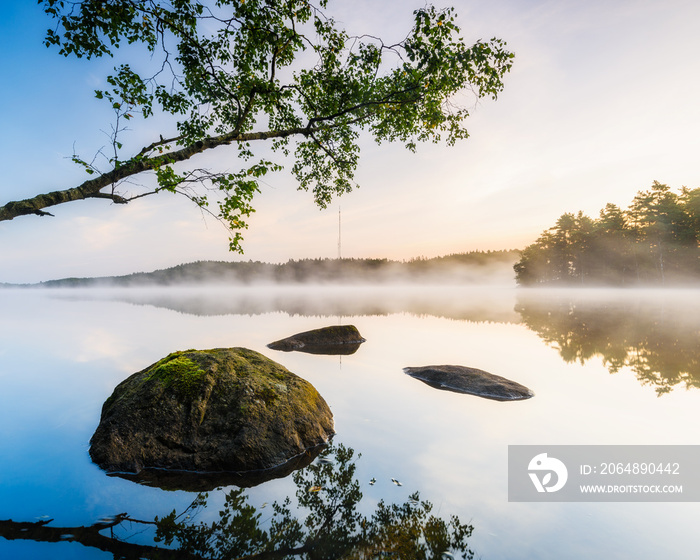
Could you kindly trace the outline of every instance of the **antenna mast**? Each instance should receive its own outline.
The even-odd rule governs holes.
[[[341,209],[339,205],[338,222],[338,257],[339,261],[342,257],[341,256]]]

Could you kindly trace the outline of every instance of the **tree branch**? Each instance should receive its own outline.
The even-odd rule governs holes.
[[[173,138],[165,139],[161,136],[160,140],[156,141],[145,147],[136,155],[138,156],[143,156],[160,146],[173,143],[178,141],[183,137],[179,136]]]
[[[56,527],[46,526],[54,520],[31,522],[17,522],[10,520],[0,520],[0,537],[9,540],[32,540],[36,542],[77,542],[84,546],[112,553],[115,558],[136,559],[142,558],[155,560],[165,558],[176,560],[204,560],[203,556],[180,549],[167,549],[154,546],[131,543],[118,538],[102,535],[99,531],[116,526],[125,521],[151,525],[155,523],[130,518],[124,514],[119,514],[113,521],[105,523],[96,523],[90,526],[70,527]],[[250,554],[236,560],[278,560],[292,556],[297,556],[312,550],[315,543],[309,542],[297,548],[287,547]]]
[[[77,542],[84,546],[104,551],[113,554],[115,558],[141,558],[154,559],[163,558],[166,553],[168,558],[175,560],[203,560],[201,556],[180,550],[168,550],[153,546],[125,542],[115,538],[102,535],[100,531],[117,525],[127,518],[123,516],[117,516],[114,523],[97,523],[91,526],[69,527],[50,527],[46,525],[51,521],[29,522],[15,522],[11,520],[0,520],[0,536],[9,540],[32,540],[38,542]]]
[[[324,126],[333,128],[337,125],[322,124],[365,108],[389,102],[400,104],[404,101],[391,101],[398,95],[406,94],[415,89],[411,87],[397,92],[392,92],[380,99],[367,101],[344,109],[331,115],[311,118],[306,126],[280,130],[241,133],[236,130],[226,134],[206,138],[175,151],[148,157],[142,157],[156,147],[179,140],[177,138],[161,139],[145,147],[133,158],[122,163],[111,171],[86,181],[77,187],[38,195],[25,200],[9,202],[0,208],[0,221],[5,221],[26,215],[52,216],[54,215],[41,209],[73,201],[91,198],[102,198],[109,199],[118,204],[125,204],[138,197],[127,198],[113,193],[101,193],[101,189],[114,184],[128,177],[169,164],[185,161],[197,154],[216,147],[233,143],[280,138],[296,135],[313,136],[313,132]],[[255,93],[253,92],[241,116],[243,119],[250,110]],[[350,122],[360,121],[365,117],[361,117]]]
[[[120,204],[128,203],[129,199],[115,194],[99,192],[104,188],[131,176],[166,165],[188,160],[195,155],[222,145],[228,145],[234,142],[242,142],[280,138],[296,135],[308,136],[314,129],[307,127],[290,128],[292,129],[241,133],[231,133],[213,137],[209,137],[178,150],[161,155],[145,158],[137,157],[127,161],[118,167],[93,179],[88,180],[76,187],[38,195],[25,200],[9,202],[0,208],[0,222],[27,215],[53,215],[41,209],[73,201],[91,198],[105,198]],[[156,146],[161,142],[155,142]]]

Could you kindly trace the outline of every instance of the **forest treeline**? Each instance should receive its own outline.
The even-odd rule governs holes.
[[[359,258],[291,260],[285,263],[204,261],[193,262],[151,272],[142,272],[119,276],[91,278],[67,278],[42,282],[30,286],[47,287],[100,287],[115,286],[122,287],[156,285],[191,285],[205,283],[228,284],[262,284],[266,283],[285,284],[310,283],[378,283],[399,281],[412,282],[442,282],[455,283],[492,281],[496,279],[512,282],[512,268],[520,253],[515,250],[476,251],[431,258],[420,257],[405,261],[397,261],[386,259],[363,259]]]
[[[662,285],[686,283],[700,279],[700,188],[692,189],[683,186],[677,194],[668,186],[655,181],[650,189],[638,192],[627,209],[623,210],[615,204],[607,204],[596,220],[581,213],[564,213],[552,227],[544,231],[536,242],[523,249],[521,258],[514,266],[518,285],[560,284],[575,285]]]

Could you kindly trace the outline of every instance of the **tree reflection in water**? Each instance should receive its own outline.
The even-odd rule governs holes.
[[[372,515],[368,517],[357,511],[362,496],[359,483],[355,477],[354,451],[341,445],[331,445],[321,455],[319,460],[292,475],[296,488],[296,505],[289,497],[272,505],[272,518],[263,522],[261,511],[249,504],[245,489],[235,488],[229,491],[217,520],[209,523],[196,519],[206,506],[209,494],[199,494],[184,512],[174,512],[152,521],[140,520],[122,514],[87,527],[49,527],[50,521],[27,523],[0,520],[0,536],[9,539],[27,539],[46,542],[75,542],[112,553],[118,559],[237,559],[256,560],[298,558],[313,559],[370,559],[387,557],[407,559],[438,559],[459,556],[470,559],[474,557],[466,542],[474,529],[454,516],[447,521],[432,515],[432,503],[420,500],[418,493],[411,495],[408,502],[398,505],[380,501]],[[117,536],[119,528],[130,523],[152,526],[155,530],[153,546],[131,543]]]
[[[547,343],[555,348],[566,362],[578,362],[582,364],[596,356],[600,357],[611,374],[629,366],[642,384],[653,386],[659,396],[684,383],[687,388],[700,387],[700,311],[695,292],[686,297],[681,292],[671,295],[653,294],[646,292],[600,297],[598,293],[576,295],[566,290],[560,293],[544,295],[525,292],[519,295],[515,310],[520,313],[523,323]]]

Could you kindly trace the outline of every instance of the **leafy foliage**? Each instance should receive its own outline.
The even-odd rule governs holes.
[[[514,267],[518,284],[533,285],[552,283],[628,285],[632,284],[685,282],[698,278],[700,271],[700,189],[682,188],[679,194],[673,193],[668,186],[655,181],[649,190],[638,192],[628,209],[624,211],[613,204],[607,204],[596,221],[582,214],[563,214],[553,227],[543,232],[535,243],[525,248],[519,261]]]
[[[151,521],[135,519],[124,513],[88,527],[47,527],[51,521],[26,522],[0,521],[0,536],[48,542],[73,541],[113,553],[115,558],[171,558],[188,560],[215,559],[219,560],[308,559],[343,559],[354,560],[387,557],[421,560],[453,558],[456,553],[470,560],[474,555],[466,543],[474,528],[453,516],[448,522],[431,514],[432,505],[414,492],[404,504],[388,504],[381,500],[370,518],[357,511],[362,496],[359,483],[355,477],[354,450],[341,445],[331,445],[321,454],[321,459],[293,475],[296,488],[296,505],[288,496],[283,502],[274,502],[263,520],[262,511],[249,504],[244,490],[239,488],[229,490],[216,520],[209,522],[196,520],[207,506],[208,494],[199,494],[187,508],[179,514],[175,511]],[[154,540],[160,546],[140,545],[119,538],[114,530],[123,523],[151,526],[155,528]],[[109,527],[111,536],[98,534]]]
[[[119,64],[107,79],[109,89],[95,91],[96,97],[105,100],[115,112],[117,124],[113,127],[111,169],[62,197],[60,202],[98,196],[122,202],[164,190],[184,194],[209,213],[208,190],[218,191],[223,200],[215,214],[232,229],[231,250],[240,250],[241,234],[252,211],[251,201],[264,174],[281,169],[279,164],[256,156],[252,144],[263,139],[281,156],[294,155],[292,170],[300,189],[312,191],[316,203],[324,208],[333,197],[351,191],[359,158],[360,133],[367,130],[377,142],[398,141],[414,151],[418,142],[446,142],[449,146],[469,135],[464,125],[470,110],[459,101],[469,89],[475,98],[496,98],[514,58],[500,39],[464,44],[453,8],[439,10],[430,5],[415,11],[413,27],[403,40],[389,45],[375,37],[350,35],[325,13],[329,0],[321,0],[315,5],[306,0],[89,0],[77,1],[39,0],[57,25],[46,34],[46,46],[57,46],[62,55],[88,58],[113,56],[123,43],[131,45],[132,62]],[[148,118],[156,114],[172,116],[172,130],[131,157],[119,155],[123,151],[121,119]],[[236,144],[238,171],[175,170],[176,166],[202,151],[229,144]],[[150,192],[127,196],[117,195],[116,188],[124,179],[148,171],[155,172],[159,186]],[[47,214],[40,209],[57,202],[37,198],[0,207],[0,220],[24,214]],[[95,173],[95,167],[85,165],[86,171]]]
[[[579,293],[573,294],[569,290],[543,298],[531,293],[520,294],[516,308],[526,326],[533,331],[545,342],[556,349],[564,361],[582,363],[599,358],[611,374],[626,369],[634,373],[641,384],[654,387],[657,395],[667,394],[677,387],[700,388],[700,319],[697,299],[692,292],[683,297],[682,292],[649,297],[647,292],[601,297],[598,293],[594,299]]]
[[[157,541],[197,557],[222,559],[233,558],[292,558],[357,559],[384,556],[416,559],[441,559],[449,551],[458,552],[468,559],[473,556],[466,543],[473,529],[454,516],[447,522],[431,514],[432,506],[429,501],[421,501],[418,492],[411,495],[408,502],[400,505],[380,501],[373,515],[368,518],[357,510],[362,496],[359,483],[355,477],[354,451],[342,445],[328,447],[321,456],[321,460],[293,474],[298,511],[294,513],[291,498],[272,505],[273,515],[266,530],[262,528],[261,513],[249,504],[242,488],[229,491],[218,521],[208,523],[192,521],[199,509],[206,505],[207,495],[199,495],[187,511],[179,515],[175,511],[156,521]]]

